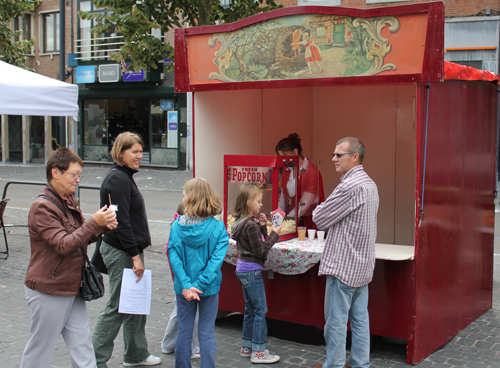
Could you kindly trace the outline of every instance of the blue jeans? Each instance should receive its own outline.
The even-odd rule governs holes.
[[[349,320],[351,326],[352,338],[351,352],[349,361],[352,368],[370,368],[370,342],[368,305],[368,285],[360,287],[351,287],[343,283],[333,276],[327,276],[325,294],[325,318],[326,322],[324,332],[325,340],[327,344],[327,357],[323,368],[343,368],[346,358],[346,343],[347,323]]]
[[[267,325],[265,317],[267,312],[267,306],[265,290],[261,270],[257,270],[246,272],[236,272],[236,275],[243,289],[245,304],[245,308],[242,338],[242,346],[252,349],[254,351],[262,351],[266,350]]]
[[[188,302],[181,294],[176,294],[177,308],[177,316],[179,325],[177,337],[175,345],[175,368],[191,368],[191,357],[192,353],[191,344],[193,336],[194,323],[198,308],[199,313],[198,330],[198,338],[200,345],[201,367],[215,368],[216,339],[215,338],[215,320],[218,312],[219,294],[208,296],[200,296],[200,301],[193,300]]]

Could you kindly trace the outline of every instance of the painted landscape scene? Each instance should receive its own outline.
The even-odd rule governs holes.
[[[249,26],[233,32],[213,34],[209,40],[209,47],[214,48],[220,44],[220,51],[215,52],[213,61],[219,71],[209,74],[209,79],[227,82],[261,81],[266,80],[341,77],[346,76],[361,76],[374,75],[387,70],[396,70],[396,64],[384,64],[384,58],[391,50],[388,40],[381,36],[381,30],[388,26],[391,33],[396,33],[399,29],[399,20],[392,16],[372,18],[357,18],[325,14],[307,14],[290,16],[271,20]]]

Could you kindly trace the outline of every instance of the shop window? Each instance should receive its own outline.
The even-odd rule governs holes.
[[[59,12],[55,13],[46,13],[42,14],[43,46],[43,53],[49,53],[58,52],[60,48],[59,35]]]
[[[157,165],[178,166],[178,152],[179,152],[177,143],[179,138],[179,119],[173,124],[175,125],[169,124],[169,114],[175,113],[179,108],[178,103],[174,100],[169,98],[164,100],[158,99],[153,99],[151,103],[151,139],[152,139],[150,160],[151,164]]]
[[[150,147],[149,142],[150,133],[149,126],[149,99],[107,99],[105,100],[84,100],[83,105],[83,127],[82,131],[83,137],[83,159],[87,161],[112,162],[110,152],[117,136],[122,132],[129,131],[140,135],[144,143],[143,159],[141,163],[145,164],[149,163],[149,151]]]

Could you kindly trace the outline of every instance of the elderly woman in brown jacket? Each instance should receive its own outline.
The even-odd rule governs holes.
[[[94,214],[90,220],[86,222],[79,207],[79,200],[73,195],[81,178],[83,163],[79,156],[67,148],[61,148],[54,151],[49,158],[46,168],[47,184],[31,207],[28,220],[31,248],[31,257],[25,281],[25,290],[27,301],[31,311],[31,336],[24,351],[21,364],[22,368],[34,367],[41,368],[49,367],[59,337],[61,333],[71,356],[72,368],[96,368],[96,363],[91,338],[85,301],[79,295],[82,267],[86,264],[81,247],[86,253],[88,244],[96,240],[106,229],[111,230],[117,227],[115,212],[104,207]]]

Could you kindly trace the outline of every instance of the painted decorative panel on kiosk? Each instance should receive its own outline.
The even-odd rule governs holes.
[[[428,15],[424,14],[364,18],[327,14],[302,14],[271,19],[229,32],[187,36],[187,43],[190,84],[197,84],[281,80],[359,76],[371,76],[381,74],[413,74],[422,72]]]

